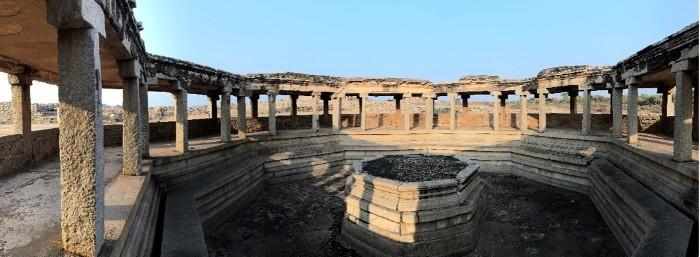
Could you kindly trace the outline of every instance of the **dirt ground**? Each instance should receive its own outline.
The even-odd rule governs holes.
[[[624,256],[621,248],[590,200],[586,195],[560,189],[512,175],[480,173],[487,186],[488,218],[477,247],[468,257],[505,256],[599,256],[603,257]],[[300,182],[270,186],[249,205],[206,237],[210,256],[357,256],[354,251],[342,247],[335,239],[339,232],[344,210],[342,191],[345,182],[342,177],[320,185],[309,182]]]

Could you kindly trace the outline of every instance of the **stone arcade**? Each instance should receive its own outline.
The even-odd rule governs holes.
[[[698,188],[697,130],[698,118],[698,23],[694,23],[610,67],[570,66],[544,69],[534,77],[515,80],[502,79],[496,76],[465,76],[449,84],[398,78],[348,78],[292,73],[241,75],[173,58],[148,54],[139,35],[141,27],[133,15],[134,0],[0,0],[0,71],[10,74],[15,135],[0,137],[0,185],[26,185],[23,176],[33,176],[25,170],[57,155],[60,174],[46,184],[57,190],[36,197],[54,203],[40,221],[2,216],[3,233],[0,255],[47,255],[48,248],[80,256],[208,256],[206,235],[238,209],[244,209],[266,185],[347,175],[353,161],[400,152],[412,153],[465,154],[479,162],[481,172],[509,173],[589,196],[627,256],[697,256]],[[31,131],[30,88],[34,80],[58,85],[60,129],[56,130]],[[638,89],[655,87],[663,95],[663,131],[673,137],[654,136],[646,132],[648,126],[639,116]],[[148,123],[147,103],[149,91],[168,92],[174,96],[176,122],[172,123]],[[103,88],[123,89],[124,126],[102,125],[101,97]],[[187,94],[208,95],[212,108],[222,113],[200,121],[187,119]],[[584,102],[580,115],[574,104],[566,116],[548,113],[548,96],[564,92]],[[367,107],[375,96],[394,96],[397,114],[381,118],[369,112]],[[591,91],[608,90],[612,97],[611,115],[591,114]],[[494,113],[483,115],[470,111],[469,97],[473,95],[492,95]],[[298,115],[298,98],[311,96],[313,104],[322,105],[322,112],[313,107],[311,117]],[[289,96],[293,108],[290,116],[277,116],[276,96]],[[521,101],[518,115],[507,115],[506,104],[509,95],[517,95]],[[449,112],[435,114],[434,99],[447,96]],[[268,117],[259,117],[258,98],[267,94]],[[237,98],[237,118],[231,118],[230,97]],[[537,98],[537,113],[529,113],[528,98]],[[343,113],[343,109],[358,103],[358,113]],[[252,115],[246,118],[246,98],[250,99]],[[567,120],[575,130],[562,130],[562,120]],[[22,197],[21,193],[9,192],[2,199]],[[0,203],[22,206],[23,202],[7,200]],[[37,205],[18,215],[27,215],[42,206]],[[627,91],[629,101],[623,106],[623,90]]]

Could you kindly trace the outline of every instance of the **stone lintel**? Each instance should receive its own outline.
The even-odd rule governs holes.
[[[48,23],[59,29],[71,29],[94,28],[103,39],[107,35],[106,31],[105,18],[104,12],[100,5],[94,0],[46,0],[47,19]]]

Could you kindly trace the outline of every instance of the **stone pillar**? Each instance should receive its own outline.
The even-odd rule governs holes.
[[[254,93],[250,95],[251,109],[251,114],[252,118],[257,119],[259,116],[259,94],[255,93]]]
[[[520,129],[523,133],[528,131],[528,118],[527,97],[527,91],[523,91],[522,93],[521,91],[519,95],[520,99]]]
[[[623,84],[619,82],[616,82],[614,87],[612,90],[612,96],[611,94],[612,102],[612,114],[613,118],[612,127],[612,138],[619,138],[623,136],[622,129],[622,120],[623,122],[622,108]]]
[[[218,106],[217,105],[217,101],[219,100],[219,96],[217,95],[207,95],[207,97],[209,101],[208,108],[209,106],[209,118],[212,119],[216,119],[217,117],[218,109],[217,111]]]
[[[141,120],[140,124],[141,128],[141,149],[142,157],[146,158],[150,157],[150,126],[149,124],[150,120],[148,104],[148,84],[142,83],[139,88],[140,106],[140,116]]]
[[[501,121],[501,122],[506,123],[507,119],[507,102],[508,96],[507,94],[503,94],[499,97],[500,103],[500,113],[499,117]],[[508,127],[508,124],[502,124],[506,127]]]
[[[127,61],[122,61],[118,63],[119,71],[119,75],[122,79],[123,83],[122,89],[123,93],[123,102],[122,106],[123,110],[122,154],[122,174],[127,175],[132,175],[136,176],[141,175],[142,163],[141,156],[141,135],[140,118],[139,114],[141,110],[140,105],[139,86],[140,66],[137,60],[131,60]]]
[[[175,107],[176,125],[175,129],[176,145],[175,144],[176,150],[180,153],[186,153],[188,148],[188,123],[187,100],[187,89],[189,85],[181,86],[181,84],[190,84],[186,81],[181,82],[176,80],[178,90],[173,92],[173,97],[175,101]]]
[[[630,144],[636,145],[638,141],[638,87],[639,83],[637,78],[628,78],[626,82],[628,89],[628,126],[627,142]]]
[[[498,91],[494,92],[490,92],[493,97],[493,130],[500,130],[500,115],[501,111],[500,104],[500,100],[501,92]]]
[[[404,129],[406,130],[410,130],[411,128],[412,122],[412,118],[413,114],[411,108],[411,102],[412,94],[410,93],[406,93],[402,95],[402,100],[405,99],[405,101],[402,106],[403,110],[403,115]]]
[[[312,132],[315,133],[319,132],[319,121],[318,104],[321,93],[319,92],[313,92],[312,95]]]
[[[323,94],[321,95],[323,106],[323,113],[322,115],[326,116],[330,114],[329,109],[330,95],[328,94]]]
[[[393,95],[394,100],[395,104],[395,109],[397,112],[401,110],[401,100],[403,96],[401,95]]]
[[[569,122],[572,128],[576,127],[575,126],[576,120],[576,116],[578,112],[577,107],[577,98],[580,92],[576,91],[570,91],[569,94],[570,100],[569,104],[570,102]]]
[[[227,85],[222,89],[221,98],[221,102],[220,132],[221,142],[231,142],[231,114],[230,99],[232,88]]]
[[[584,104],[583,102],[582,123],[582,135],[586,136],[590,134],[591,130],[591,90],[589,86],[586,86],[583,90],[583,98]]]
[[[549,93],[547,89],[538,89],[538,102],[539,106],[538,107],[539,111],[538,120],[538,132],[542,133],[545,131],[547,122],[546,119],[547,108],[546,104],[547,94]]]
[[[341,125],[342,119],[341,120],[342,112],[342,99],[346,96],[343,94],[338,94],[334,96],[334,105],[332,121],[334,131],[340,131],[342,124]]]
[[[368,99],[368,94],[366,93],[362,94],[360,94],[360,103],[361,123],[361,129],[362,131],[366,131],[366,107]]]
[[[247,131],[246,108],[245,93],[243,89],[239,89],[239,93],[237,97],[237,112],[238,110],[237,118],[238,122],[237,123],[238,134],[238,138],[242,139],[246,139],[247,135]]]
[[[299,96],[295,94],[289,95],[290,97],[291,108],[290,113],[291,119],[295,120],[297,116],[297,101]]]
[[[58,73],[59,117],[59,157],[61,194],[60,198],[61,218],[60,225],[63,250],[68,253],[81,256],[97,256],[104,241],[104,159],[103,144],[104,140],[101,95],[102,86],[101,81],[100,46],[98,30],[93,28],[83,28],[79,29],[58,29]],[[50,17],[57,10],[48,8]]]
[[[676,77],[676,94],[675,101],[674,136],[673,159],[679,162],[692,161],[692,144],[693,122],[693,98],[694,96],[692,84],[693,77],[689,68],[690,65],[688,60],[673,63],[672,69]]]
[[[466,94],[461,94],[462,102],[462,118],[468,121],[469,114],[468,105],[469,107],[469,102],[468,100],[470,96]],[[465,121],[464,123],[466,123]]]
[[[457,127],[457,119],[456,115],[457,111],[456,100],[457,94],[455,93],[448,93],[448,95],[450,106],[449,115],[450,115],[449,119],[450,123],[450,129],[454,131]]]
[[[276,105],[277,89],[269,89],[268,92],[268,131],[270,135],[275,136],[276,134]]]
[[[434,125],[434,104],[435,98],[434,100],[435,95],[427,95],[424,97],[426,105],[425,118],[425,123],[426,129],[433,129]],[[405,124],[405,128],[409,129],[410,123],[410,122]]]
[[[28,157],[32,157],[32,145],[31,122],[32,112],[31,108],[30,87],[32,83],[32,79],[28,76],[23,74],[8,74],[8,79],[11,86],[12,102],[12,114],[14,133],[22,135],[23,145],[23,154]]]
[[[666,117],[675,116],[673,97],[675,94],[676,89],[672,86],[673,87],[668,87],[662,90],[662,101],[661,105],[662,109],[662,117]]]

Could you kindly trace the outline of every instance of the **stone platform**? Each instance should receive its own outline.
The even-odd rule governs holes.
[[[341,237],[342,242],[366,256],[448,256],[467,253],[473,249],[478,241],[478,235],[482,226],[485,211],[482,196],[483,185],[477,175],[479,165],[463,156],[455,155],[456,162],[467,165],[452,178],[413,182],[407,182],[370,175],[364,170],[366,163],[372,160],[357,161],[353,164],[355,172],[348,180],[345,199],[346,210]],[[431,157],[427,156],[420,160],[429,162]],[[391,170],[397,167],[382,167]],[[376,159],[380,160],[390,156]]]

